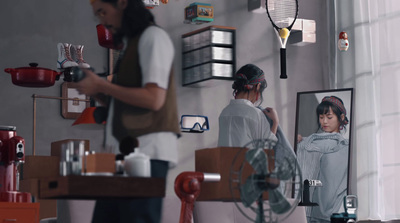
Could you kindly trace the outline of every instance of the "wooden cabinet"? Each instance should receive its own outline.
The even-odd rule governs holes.
[[[39,203],[22,203],[4,202],[0,202],[0,222],[3,223],[13,222],[14,223],[39,223]]]

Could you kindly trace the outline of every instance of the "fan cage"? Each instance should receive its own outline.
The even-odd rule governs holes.
[[[285,181],[283,185],[281,180],[280,186],[279,186],[284,193],[285,197],[294,199],[290,209],[290,210],[282,214],[276,214],[270,209],[269,200],[263,200],[262,205],[258,205],[256,201],[250,206],[248,208],[254,213],[255,217],[250,216],[242,209],[246,208],[239,205],[242,201],[234,197],[235,192],[239,191],[240,195],[240,187],[242,184],[243,175],[242,174],[246,161],[241,162],[240,167],[236,170],[232,169],[238,161],[239,157],[243,157],[247,151],[253,149],[274,150],[276,142],[269,139],[258,139],[250,142],[243,146],[235,156],[232,162],[229,179],[230,181],[230,188],[232,197],[235,205],[242,215],[252,222],[263,223],[274,223],[285,219],[290,216],[301,199],[301,192],[303,187],[300,168],[298,163],[296,157],[285,157],[286,161],[292,162],[294,169],[292,180]],[[269,161],[270,157],[273,161],[275,166],[274,171],[279,166],[281,161],[277,161],[274,156],[266,155]],[[262,213],[263,217],[261,220],[257,217],[260,213],[259,207],[263,206]]]

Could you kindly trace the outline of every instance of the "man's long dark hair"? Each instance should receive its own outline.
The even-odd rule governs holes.
[[[124,11],[122,19],[121,29],[118,33],[113,36],[114,43],[116,46],[121,44],[124,36],[131,38],[141,33],[150,25],[155,23],[153,14],[146,8],[142,0],[127,0],[128,2],[127,6]],[[112,4],[116,8],[118,0],[100,0],[103,2]]]

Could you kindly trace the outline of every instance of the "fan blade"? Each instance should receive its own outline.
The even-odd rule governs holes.
[[[289,159],[283,159],[283,161],[279,163],[279,165],[276,170],[276,174],[279,179],[282,180],[288,180],[292,178],[294,176],[295,172],[295,164],[292,162],[296,162],[295,160],[291,162],[290,161]]]
[[[263,191],[259,186],[258,179],[257,175],[250,175],[246,180],[245,184],[240,186],[240,194],[241,200],[243,204],[245,207],[249,207],[261,196],[262,196]]]
[[[251,165],[256,172],[257,174],[261,174],[265,175],[268,174],[268,162],[266,153],[261,149],[251,149],[246,152],[245,157],[246,161]]]
[[[273,190],[269,190],[269,204],[271,208],[272,211],[277,214],[281,214],[285,213],[291,209],[291,205],[279,190],[280,189],[277,189]]]

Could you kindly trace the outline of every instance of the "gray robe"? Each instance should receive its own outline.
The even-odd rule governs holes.
[[[343,204],[343,198],[347,193],[348,153],[349,155],[349,141],[343,137],[340,133],[316,133],[302,139],[302,140],[297,147],[297,158],[302,172],[303,180],[307,179],[320,180],[324,186],[320,187],[310,187],[310,201],[320,204],[318,206],[306,208],[306,215],[309,222],[330,222],[330,217],[332,213],[337,213]]]

